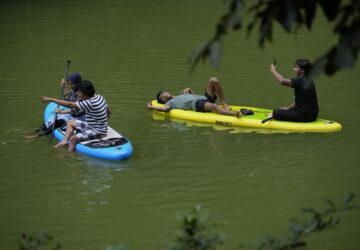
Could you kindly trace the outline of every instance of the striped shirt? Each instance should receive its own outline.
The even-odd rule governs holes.
[[[88,125],[101,134],[106,134],[108,126],[107,121],[108,120],[107,115],[107,105],[104,98],[99,95],[95,95],[91,98],[86,100],[78,101],[77,100],[77,105],[80,109],[85,111],[85,120],[88,124]]]

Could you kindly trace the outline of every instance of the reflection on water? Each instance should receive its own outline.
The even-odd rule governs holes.
[[[78,192],[82,195],[87,195],[101,192],[107,189],[111,188],[111,183],[114,177],[113,178],[114,173],[128,170],[131,165],[131,161],[108,161],[100,159],[93,158],[83,155],[78,155],[72,154],[71,156],[67,156],[67,159],[64,159],[64,163],[72,167],[76,167],[81,169],[81,173],[75,178],[79,178],[79,184],[82,184]]]
[[[181,131],[186,130],[192,127],[210,127],[218,131],[222,131],[226,130],[230,133],[258,133],[269,134],[282,133],[286,134],[291,133],[298,133],[300,132],[292,131],[281,130],[267,129],[254,128],[242,127],[232,127],[222,126],[214,124],[209,124],[198,122],[190,121],[169,117],[167,118],[163,115],[159,114],[156,112],[152,112],[152,116],[154,120],[161,120],[163,121],[168,120],[173,121],[166,124],[169,126],[174,129]],[[161,125],[164,126],[164,124]]]
[[[108,195],[104,193],[104,191],[111,188],[111,183],[113,179],[111,170],[97,167],[90,166],[79,178],[80,182],[81,180],[80,186],[78,191],[80,195],[88,197],[85,198],[86,204],[84,204],[85,210],[88,212],[109,204],[109,199]]]
[[[88,204],[86,211],[90,211],[95,209],[100,206],[104,206],[109,204],[109,199],[108,195],[104,194],[104,191],[112,187],[111,183],[114,178],[114,172],[123,171],[127,170],[130,166],[130,163],[126,161],[118,162],[108,161],[90,158],[91,157],[84,156],[79,159],[79,163],[85,170],[81,177],[79,177],[79,181],[81,181],[79,190],[78,191],[80,195],[84,195],[89,197]]]
[[[84,166],[89,166],[93,168],[108,169],[112,171],[124,171],[130,168],[132,164],[132,160],[131,159],[123,161],[109,161],[101,159],[94,158],[83,155],[82,154],[82,159]]]

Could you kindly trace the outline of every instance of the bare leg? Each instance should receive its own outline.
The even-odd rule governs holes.
[[[207,102],[204,106],[205,111],[209,111],[207,112],[213,111],[220,114],[229,116],[233,116],[241,118],[242,114],[240,111],[233,111],[227,110],[213,103]]]
[[[68,151],[71,152],[75,151],[76,146],[77,142],[77,138],[74,134],[73,137],[72,135],[69,142],[69,146]]]
[[[227,110],[231,110],[230,109],[224,100],[224,96],[222,88],[220,84],[220,81],[215,77],[211,77],[209,80],[207,87],[207,92],[210,96],[214,98],[216,94],[218,96],[222,107]]]
[[[76,121],[74,120],[69,120],[67,123],[67,127],[63,140],[59,142],[59,143],[54,146],[54,148],[62,147],[66,145],[68,140],[73,133],[75,129]]]

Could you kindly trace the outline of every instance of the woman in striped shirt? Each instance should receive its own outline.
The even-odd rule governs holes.
[[[63,140],[53,147],[57,148],[65,146],[69,139],[69,152],[74,151],[77,143],[83,141],[99,138],[106,136],[108,125],[108,108],[105,99],[100,95],[95,94],[95,89],[91,81],[85,80],[80,83],[78,92],[79,100],[75,102],[71,102],[57,99],[56,98],[42,97],[42,102],[54,102],[62,106],[79,109],[85,111],[85,121],[73,119],[67,122],[67,128]],[[73,134],[76,130],[77,134]]]

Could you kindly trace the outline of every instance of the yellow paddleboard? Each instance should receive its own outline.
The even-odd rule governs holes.
[[[262,123],[261,121],[267,118],[267,114],[273,110],[246,106],[230,106],[231,110],[250,109],[254,111],[253,115],[242,116],[241,118],[230,116],[222,115],[212,112],[197,112],[189,110],[173,109],[168,112],[161,112],[155,111],[155,112],[164,116],[181,120],[204,123],[229,127],[238,127],[277,130],[297,132],[334,132],[341,131],[342,125],[334,121],[319,119],[313,122],[301,123],[303,122],[292,122],[272,120]],[[153,99],[152,104],[154,106],[164,106]]]

